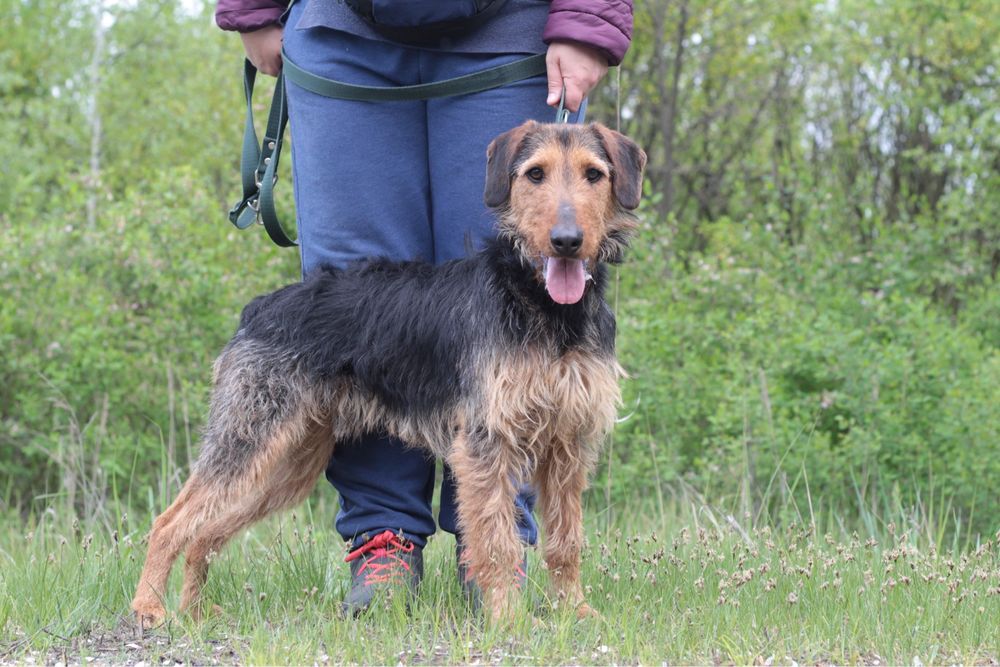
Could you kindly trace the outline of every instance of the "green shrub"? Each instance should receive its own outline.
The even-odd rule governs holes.
[[[963,519],[973,518],[981,529],[995,529],[1000,505],[993,490],[1000,482],[1000,352],[983,331],[983,312],[994,312],[997,299],[984,299],[977,308],[953,317],[920,292],[921,277],[935,268],[929,259],[921,271],[905,260],[910,249],[903,235],[887,235],[879,245],[863,255],[837,250],[851,245],[815,238],[800,246],[788,246],[760,226],[723,221],[713,225],[708,251],[680,260],[656,246],[660,229],[648,224],[635,245],[635,260],[621,270],[619,349],[632,378],[626,385],[625,411],[632,414],[617,430],[615,490],[620,494],[684,479],[713,498],[731,497],[749,511],[787,506],[783,498],[790,493],[806,508],[809,499],[852,515],[895,501],[911,507],[931,497],[945,499]]]

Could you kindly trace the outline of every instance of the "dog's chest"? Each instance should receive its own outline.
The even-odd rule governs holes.
[[[483,417],[488,431],[542,454],[551,445],[597,445],[613,426],[620,397],[618,380],[624,374],[614,357],[572,351],[562,355],[556,355],[548,351],[528,348],[494,355],[483,366],[482,383]]]

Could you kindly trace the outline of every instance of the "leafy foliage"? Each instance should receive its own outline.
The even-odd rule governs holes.
[[[1000,390],[1000,355],[971,322],[949,316],[913,289],[920,276],[907,253],[910,240],[886,232],[871,250],[853,255],[832,239],[789,249],[776,233],[723,219],[707,226],[708,246],[688,270],[663,262],[652,281],[648,273],[622,269],[620,311],[622,360],[635,377],[627,384],[627,409],[633,413],[617,430],[618,494],[659,485],[680,476],[712,498],[730,496],[755,517],[785,508],[790,493],[806,504],[808,491],[814,503],[852,515],[885,513],[887,502],[914,508],[936,495],[967,519],[974,514],[979,527],[994,525],[1000,509],[992,489],[1000,480],[1000,420],[996,419]],[[655,226],[649,225],[641,255],[655,254]],[[657,263],[645,256],[640,261],[650,267]]]
[[[949,525],[993,532],[1000,510],[994,490],[1000,482],[1000,302],[996,282],[1000,264],[999,23],[990,0],[914,3],[694,0],[637,2],[635,41],[617,85],[605,85],[594,94],[592,113],[612,126],[618,122],[648,150],[650,161],[642,232],[615,291],[622,359],[631,373],[623,419],[596,484],[601,501],[619,504],[638,493],[660,497],[693,488],[756,518],[795,519],[821,504],[858,526],[887,513],[950,515]],[[275,249],[255,230],[238,234],[225,222],[224,211],[237,194],[241,107],[239,40],[212,27],[209,7],[194,15],[165,0],[126,4],[0,0],[12,27],[0,39],[0,176],[0,223],[5,227],[0,271],[0,499],[26,514],[58,496],[85,515],[106,512],[108,497],[132,506],[163,507],[197,445],[213,356],[232,331],[242,303],[299,275],[295,254]]]

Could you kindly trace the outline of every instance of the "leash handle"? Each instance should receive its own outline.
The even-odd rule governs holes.
[[[244,229],[256,222],[261,223],[274,243],[282,247],[292,247],[298,245],[296,241],[289,238],[280,223],[274,204],[273,188],[277,180],[277,171],[288,115],[287,102],[283,73],[278,73],[263,140],[259,144],[254,124],[252,97],[257,71],[256,67],[246,58],[244,65],[244,90],[246,101],[246,116],[241,161],[242,197],[229,212],[229,220],[239,229]]]

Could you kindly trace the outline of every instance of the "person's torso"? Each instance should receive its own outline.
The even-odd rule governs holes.
[[[498,12],[480,25],[467,32],[443,38],[435,45],[427,48],[465,53],[519,53],[532,54],[545,52],[546,46],[542,39],[542,34],[549,12],[549,0],[507,0]],[[341,31],[363,38],[382,41],[393,41],[377,31],[357,14],[342,0],[306,0],[302,15],[295,29],[324,28]]]

